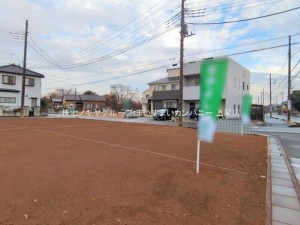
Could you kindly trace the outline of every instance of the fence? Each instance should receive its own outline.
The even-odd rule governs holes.
[[[247,125],[243,125],[242,124],[241,118],[228,118],[224,119],[219,119],[217,127],[217,131],[221,132],[234,133],[241,133],[242,131],[242,126],[243,126],[243,133],[246,134],[251,134],[251,124]],[[186,127],[197,128],[198,123],[197,122],[187,121],[182,124]]]

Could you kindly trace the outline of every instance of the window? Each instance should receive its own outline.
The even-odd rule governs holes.
[[[199,76],[197,77],[195,77],[195,86],[199,86],[200,82]]]
[[[238,89],[240,89],[240,80],[238,78]]]
[[[16,97],[0,97],[0,103],[16,103]]]
[[[28,86],[34,86],[34,78],[26,78],[25,81],[25,85]]]
[[[2,75],[2,83],[4,84],[15,85],[16,83],[16,77],[14,76]]]
[[[163,106],[166,108],[177,108],[177,101],[167,101],[166,103],[165,101]]]
[[[247,85],[247,90],[249,90],[249,85]]]
[[[37,106],[37,98],[32,98],[31,101],[31,107],[33,107]]]
[[[171,86],[171,90],[179,90],[179,84],[172,84]]]
[[[158,87],[158,91],[165,91],[166,89],[166,85],[159,85]]]
[[[236,78],[234,78],[234,87],[236,87]]]
[[[245,82],[243,82],[243,90],[245,90]]]

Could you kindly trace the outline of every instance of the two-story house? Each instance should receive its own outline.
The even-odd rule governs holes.
[[[178,108],[179,94],[179,68],[167,69],[167,77],[148,83],[149,87],[145,95],[143,92],[142,102],[143,108],[152,112],[155,110],[162,108]],[[220,111],[222,111],[224,115],[230,113],[228,114],[240,113],[242,101],[242,94],[250,94],[250,72],[245,68],[227,56],[228,61],[227,82],[224,89],[223,98],[220,107]],[[192,108],[198,108],[200,87],[201,87],[200,80],[200,72],[201,60],[199,61],[185,63],[183,69],[183,111],[187,116]]]
[[[17,108],[21,106],[22,87],[23,73],[23,68],[14,64],[3,66],[0,67],[0,74],[1,78],[0,87],[0,105],[4,107],[8,107]],[[40,106],[41,94],[41,81],[44,76],[45,75],[26,69],[25,74],[26,75],[25,80],[25,93],[24,106],[31,107]]]

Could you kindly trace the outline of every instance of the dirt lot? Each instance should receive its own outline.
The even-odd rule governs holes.
[[[95,224],[112,225],[161,225],[175,225],[216,224],[229,225],[264,224],[265,210],[267,139],[261,136],[241,135],[218,133],[213,144],[201,143],[201,167],[199,176],[195,172],[196,146],[196,129],[185,128],[74,119],[0,119],[0,225],[38,225],[91,225]]]

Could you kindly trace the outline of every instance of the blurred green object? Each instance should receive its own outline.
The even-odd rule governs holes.
[[[218,59],[214,59],[204,60],[201,65],[200,72],[200,86],[201,84],[199,102],[200,114],[200,118],[198,121],[198,134],[199,140],[203,140],[208,142],[212,142],[213,140],[216,129],[219,116],[219,109],[223,94],[225,83],[226,83],[228,66],[228,58],[220,58]]]

